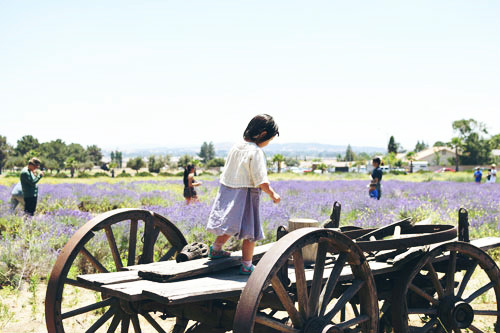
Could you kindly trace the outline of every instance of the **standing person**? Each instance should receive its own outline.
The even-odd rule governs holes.
[[[481,182],[482,177],[482,173],[479,167],[476,167],[475,170],[474,174],[475,182],[476,184],[480,184]]]
[[[188,205],[191,201],[198,201],[197,193],[196,192],[194,188],[194,187],[199,186],[203,183],[199,182],[195,182],[194,178],[196,170],[194,165],[190,164],[189,164],[185,167],[184,174],[184,180],[183,178],[184,186],[184,196],[186,200],[186,204]]]
[[[490,173],[491,177],[490,178],[490,183],[496,183],[496,176],[497,172],[496,170],[496,166],[495,164],[491,164],[491,169]]]
[[[228,257],[230,253],[222,249],[225,242],[232,236],[243,239],[242,250],[243,254],[239,274],[250,275],[254,269],[252,262],[255,241],[262,239],[263,235],[259,212],[259,203],[261,191],[266,192],[275,204],[280,202],[280,196],[271,188],[267,173],[267,167],[266,158],[262,148],[268,145],[275,136],[279,135],[278,126],[270,115],[262,114],[254,117],[249,123],[243,134],[244,141],[233,146],[228,154],[224,169],[220,179],[221,184],[209,216],[207,229],[218,236],[215,241],[210,247],[209,258],[214,259]]]
[[[372,161],[372,165],[374,168],[371,174],[371,178],[372,178],[371,182],[372,188],[374,184],[375,186],[374,192],[375,190],[377,200],[380,200],[381,196],[381,182],[383,174],[381,169],[380,167],[381,161],[379,157],[375,157]]]
[[[44,175],[44,171],[36,172],[36,170],[40,167],[41,161],[37,158],[32,158],[29,162],[27,167],[24,167],[21,172],[20,179],[23,194],[25,203],[24,211],[29,215],[33,216],[36,209],[38,193],[38,188],[37,183]]]
[[[11,193],[11,197],[10,204],[11,204],[10,208],[11,212],[14,212],[17,206],[20,204],[23,206],[25,205],[22,188],[20,181],[14,187]]]

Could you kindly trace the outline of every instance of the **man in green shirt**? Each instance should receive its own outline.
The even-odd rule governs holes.
[[[29,215],[33,216],[36,209],[38,193],[37,183],[44,175],[43,171],[35,172],[39,167],[41,163],[39,159],[35,158],[31,158],[29,162],[27,167],[23,168],[21,172],[20,179],[23,194],[25,203],[25,207],[24,211]]]

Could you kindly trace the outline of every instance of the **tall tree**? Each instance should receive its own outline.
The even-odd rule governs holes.
[[[83,146],[77,143],[72,143],[67,146],[66,151],[66,155],[69,156],[74,157],[75,161],[79,163],[82,163],[87,161],[88,157],[86,151]]]
[[[455,164],[455,169],[458,173],[459,169],[459,150],[462,148],[463,144],[463,143],[460,137],[453,137],[452,139],[447,145],[455,151],[455,156],[454,160]]]
[[[484,139],[483,135],[487,134],[486,125],[473,119],[462,119],[453,122],[452,125],[453,130],[457,133],[462,143],[462,153],[460,157],[461,162],[468,165],[481,164],[489,163],[489,160],[491,149],[486,139]]]
[[[78,164],[74,156],[69,156],[65,161],[65,167],[68,169],[70,169],[70,174],[72,179],[74,177],[75,169],[77,168]]]
[[[36,150],[39,148],[40,144],[38,140],[39,139],[37,139],[31,135],[26,135],[17,141],[17,145],[15,149],[16,153],[20,155],[20,156],[24,156],[25,154],[31,150]]]
[[[345,155],[345,161],[354,161],[355,159],[355,153],[354,153],[350,144],[348,144]]]
[[[391,136],[389,140],[388,146],[387,151],[388,149],[388,153],[397,153],[398,148],[398,144],[395,141],[394,136]]]
[[[0,175],[2,172],[2,170],[6,164],[7,161],[11,152],[11,147],[7,142],[7,140],[5,136],[0,136]]]
[[[212,160],[216,156],[215,152],[215,148],[213,142],[211,142],[208,144],[207,151],[207,155],[208,161]]]
[[[422,142],[418,141],[417,142],[416,146],[415,147],[414,152],[419,152],[424,150],[428,148],[428,146],[422,139]]]
[[[115,151],[115,156],[116,162],[120,169],[121,168],[123,167],[123,161],[122,152],[120,151]]]
[[[141,157],[137,157],[129,160],[128,161],[126,166],[136,171],[136,175],[138,172],[138,171],[146,165],[142,158]]]
[[[186,154],[182,156],[181,156],[178,161],[178,167],[180,167],[184,168],[189,164],[192,162],[192,157]]]
[[[96,145],[91,145],[86,147],[86,153],[89,158],[94,164],[95,165],[100,165],[102,160],[103,156],[101,149]]]
[[[159,173],[161,169],[162,168],[166,165],[166,161],[162,156],[158,156],[152,155],[148,158],[148,168],[149,172]]]
[[[67,157],[66,145],[65,142],[60,139],[57,139],[52,141],[44,143],[40,145],[40,151],[45,160],[47,158],[56,162],[57,164],[57,170],[63,169],[65,166],[65,161]]]

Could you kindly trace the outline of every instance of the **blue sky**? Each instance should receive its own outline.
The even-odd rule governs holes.
[[[492,133],[500,133],[500,6],[498,1],[179,1],[0,1],[0,132],[12,144],[23,135],[31,134],[44,141],[60,138],[66,141],[109,147],[196,145],[204,141],[225,142],[238,140],[251,117],[259,112],[274,115],[280,126],[280,142],[311,142],[385,147],[391,134],[406,148],[413,148],[417,140],[446,141],[452,136],[452,120],[471,117],[486,123]]]

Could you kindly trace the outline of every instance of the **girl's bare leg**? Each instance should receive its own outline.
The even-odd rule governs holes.
[[[243,240],[242,249],[243,254],[242,259],[242,261],[252,261],[253,257],[253,254],[255,245],[255,241],[251,241],[247,239],[245,239]]]
[[[224,234],[224,235],[217,236],[216,240],[215,241],[213,246],[214,250],[219,251],[225,243],[231,236],[232,235],[228,235]]]

